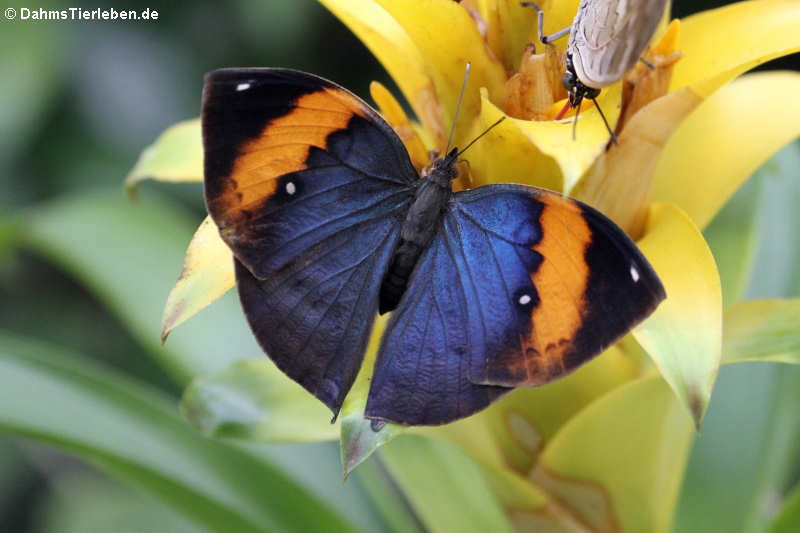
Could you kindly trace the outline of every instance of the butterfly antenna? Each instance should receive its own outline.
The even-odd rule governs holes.
[[[490,131],[495,127],[505,120],[506,116],[503,116],[485,130],[468,144],[465,148],[458,152],[457,157],[459,157],[465,152],[476,142]]]
[[[466,64],[464,76],[459,97],[457,106],[448,140],[447,146],[443,154],[447,154],[451,145],[457,121],[460,111],[466,87],[471,66],[471,62],[467,62]]]
[[[592,102],[593,101],[611,137],[611,141],[616,145],[618,145],[618,141],[616,136],[612,129],[611,129],[609,124],[602,110],[598,104],[595,98],[592,98]]]

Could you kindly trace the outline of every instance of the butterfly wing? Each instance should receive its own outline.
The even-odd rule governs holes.
[[[470,311],[470,332],[475,332],[470,357],[470,378],[473,382],[508,386],[539,385],[565,375],[604,350],[651,313],[666,296],[660,280],[634,243],[613,222],[589,206],[546,190],[514,185],[494,185],[458,194],[456,205],[450,216],[457,222],[463,268],[459,277]]]
[[[650,41],[665,10],[667,0],[643,0],[636,2],[622,2],[618,0],[606,0],[599,2],[587,2],[576,18],[568,49],[573,54],[573,64],[580,79],[592,87],[602,88],[618,81],[634,66]]]
[[[590,207],[548,191],[519,185],[491,185],[458,194],[431,246],[412,275],[408,289],[390,321],[378,358],[367,407],[367,416],[410,424],[437,424],[449,422],[480,410],[511,387],[543,384],[565,375],[605,349],[653,311],[666,294],[655,273],[630,239],[608,219]]]
[[[480,385],[471,383],[469,361],[470,346],[469,319],[465,294],[458,283],[460,267],[455,243],[448,238],[452,221],[448,219],[445,223],[445,230],[438,233],[420,259],[398,307],[392,314],[383,337],[372,380],[365,413],[366,417],[411,425],[433,425],[446,423],[469,415],[482,409],[511,389],[503,387]]]
[[[205,157],[205,193],[208,210],[235,257],[238,290],[244,311],[257,340],[278,367],[320,399],[336,413],[357,374],[377,304],[379,286],[413,194],[412,185],[417,175],[402,144],[390,127],[369,106],[348,91],[322,78],[296,71],[280,69],[223,69],[208,74],[205,81],[202,116]]]

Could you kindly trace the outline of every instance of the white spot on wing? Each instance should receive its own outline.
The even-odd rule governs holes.
[[[631,277],[634,282],[635,283],[639,281],[640,277],[640,275],[637,269],[636,269],[634,265],[631,265],[630,269],[630,273]]]
[[[250,83],[239,83],[236,87],[236,91],[243,91],[249,89],[251,85]]]
[[[288,182],[285,187],[287,194],[292,195],[296,194],[296,187],[294,183],[292,182]]]
[[[531,296],[527,294],[523,294],[518,300],[520,305],[526,305],[532,301]]]

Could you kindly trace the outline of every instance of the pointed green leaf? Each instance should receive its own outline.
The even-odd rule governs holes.
[[[374,366],[381,339],[390,315],[383,315],[376,318],[370,337],[362,366],[352,388],[345,399],[339,414],[341,421],[340,450],[344,476],[346,477],[378,448],[406,430],[407,427],[392,423],[374,424],[364,417],[365,409]]]
[[[206,217],[201,224],[194,235],[187,250],[182,270],[176,283],[169,295],[162,316],[161,339],[165,341],[171,330],[219,298],[235,286],[235,279],[232,252],[222,240],[217,227],[210,217]]]
[[[403,490],[427,530],[433,533],[508,532],[512,531],[511,525],[493,493],[480,467],[469,456],[453,445],[442,441],[411,435],[402,435],[380,451],[380,456],[395,480]]]
[[[330,423],[330,410],[299,385],[286,376],[268,358],[264,357],[256,360],[239,361],[218,374],[194,380],[185,391],[181,403],[181,413],[207,436],[238,438],[266,442],[308,442],[337,439],[339,427]]]
[[[724,311],[723,363],[732,363],[748,361],[765,361],[800,364],[800,298],[790,300],[758,300],[738,302]]]
[[[134,193],[139,182],[146,179],[153,179],[172,182],[198,182],[203,180],[203,156],[200,119],[194,119],[177,123],[166,130],[148,147],[141,154],[134,167],[125,179],[125,188],[130,193]]]
[[[532,480],[545,490],[555,495],[565,508],[583,524],[587,531],[635,533],[639,532],[664,533],[670,532],[671,522],[693,433],[691,422],[666,383],[656,376],[622,385],[591,404],[567,422],[548,444],[531,476]]]
[[[700,232],[687,215],[673,205],[653,205],[647,222],[645,236],[638,242],[639,246],[658,274],[665,288],[667,297],[650,317],[633,330],[634,337],[649,354],[662,374],[699,426],[706,410],[718,369],[721,355],[722,331],[722,301],[720,280],[714,259]]]
[[[203,438],[178,418],[173,404],[154,390],[43,345],[5,335],[0,337],[0,430],[38,440],[71,452],[144,489],[211,531],[230,532],[295,531],[354,531],[347,522],[297,485],[264,459],[234,446]]]

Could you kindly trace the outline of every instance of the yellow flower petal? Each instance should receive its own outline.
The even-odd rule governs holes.
[[[702,101],[689,87],[655,100],[643,108],[631,118],[619,136],[619,143],[600,155],[580,183],[572,192],[573,196],[595,207],[613,220],[631,236],[637,238],[642,234],[652,187],[652,177],[662,151],[667,142],[686,116]]]
[[[649,354],[682,403],[690,412],[698,426],[706,410],[720,362],[722,337],[722,301],[720,280],[714,259],[700,232],[687,215],[674,205],[652,205],[646,226],[646,235],[637,243],[658,274],[668,297],[645,322],[633,330],[634,337]]]
[[[800,135],[800,106],[794,105],[786,98],[800,93],[800,74],[793,72],[765,72],[747,75],[722,88],[701,105],[681,126],[666,146],[655,170],[653,196],[656,201],[674,203],[686,211],[695,223],[703,229],[746,178],[783,145]]]
[[[463,144],[468,126],[480,110],[480,99],[478,88],[486,87],[492,100],[503,103],[506,74],[500,62],[493,58],[468,12],[455,2],[436,0],[376,0],[404,30],[406,34],[413,42],[424,61],[424,73],[433,81],[445,126],[442,131],[436,132],[439,144],[444,146],[455,112],[467,62],[471,62],[472,67],[456,132],[456,145]],[[440,31],[430,31],[437,27]]]
[[[560,503],[584,526],[579,531],[613,531],[665,533],[669,532],[692,438],[691,423],[661,378],[651,377],[621,386],[594,402],[567,422],[549,444],[531,478],[538,486],[555,495]]]
[[[639,369],[637,364],[617,346],[612,346],[605,352],[565,378],[541,387],[518,389],[499,401],[477,417],[483,419],[494,435],[505,459],[505,463],[518,472],[524,473],[529,471],[541,451],[546,448],[550,440],[569,419],[597,398],[637,376]]]
[[[742,2],[690,16],[682,21],[681,36],[677,47],[685,56],[676,66],[671,85],[671,91],[690,85],[702,96],[707,96],[721,85],[740,74],[770,59],[791,53],[800,49],[800,3],[795,0],[763,0],[759,1]]]
[[[124,184],[127,191],[133,193],[137,184],[141,181],[147,179],[154,179],[171,182],[198,182],[203,180],[203,156],[200,123],[199,118],[177,123],[166,130],[148,147],[141,154],[135,165],[126,178]]]
[[[496,56],[502,60],[507,71],[514,72],[519,71],[519,62],[526,44],[536,41],[537,47],[542,47],[538,40],[537,29],[538,23],[536,13],[532,8],[521,7],[519,0],[478,0],[478,4],[482,16],[487,23],[487,39]],[[537,3],[545,12],[545,36],[554,33],[570,25],[577,11],[579,0],[556,1],[552,0],[541,0]],[[563,49],[566,45],[566,37],[556,44]]]
[[[623,109],[615,130],[619,134],[632,116],[649,103],[667,94],[671,79],[674,65],[682,56],[681,52],[674,50],[680,31],[680,21],[675,19],[670,24],[662,36],[643,56],[648,61],[649,65],[639,62],[625,75],[623,83]]]
[[[417,116],[430,131],[444,131],[444,126],[438,112],[437,98],[433,83],[426,69],[425,59],[417,46],[398,22],[383,8],[371,0],[356,2],[349,0],[318,0],[324,5],[352,31],[370,50],[386,69],[403,93]]]
[[[413,165],[418,171],[430,162],[430,158],[423,142],[401,106],[390,92],[379,82],[373,81],[370,86],[371,95],[386,121],[390,124],[402,141],[409,153]]]
[[[218,229],[209,216],[205,218],[197,230],[190,243],[185,257],[183,269],[178,280],[169,295],[163,312],[161,337],[164,342],[171,330],[223,295],[235,285],[232,253],[219,235]]]
[[[474,187],[492,183],[512,182],[537,186],[562,191],[562,175],[560,169],[552,158],[538,150],[535,144],[526,133],[529,121],[507,118],[471,147],[463,157],[468,161]],[[469,135],[475,138],[505,114],[490,101],[483,90],[480,115],[473,124]],[[540,123],[546,128],[559,127],[554,123]]]
[[[609,139],[608,133],[596,109],[592,108],[580,114],[577,130],[578,140],[572,140],[572,120],[541,122],[508,118],[472,147],[465,157],[472,162],[472,173],[477,185],[491,183],[514,182],[538,186],[562,192],[568,192],[603,150]],[[473,124],[470,136],[477,135],[502,116],[503,112],[489,100],[486,94],[482,92],[480,115]],[[620,109],[610,103],[619,100],[621,88],[619,83],[601,94],[598,100],[612,123],[616,121]]]

